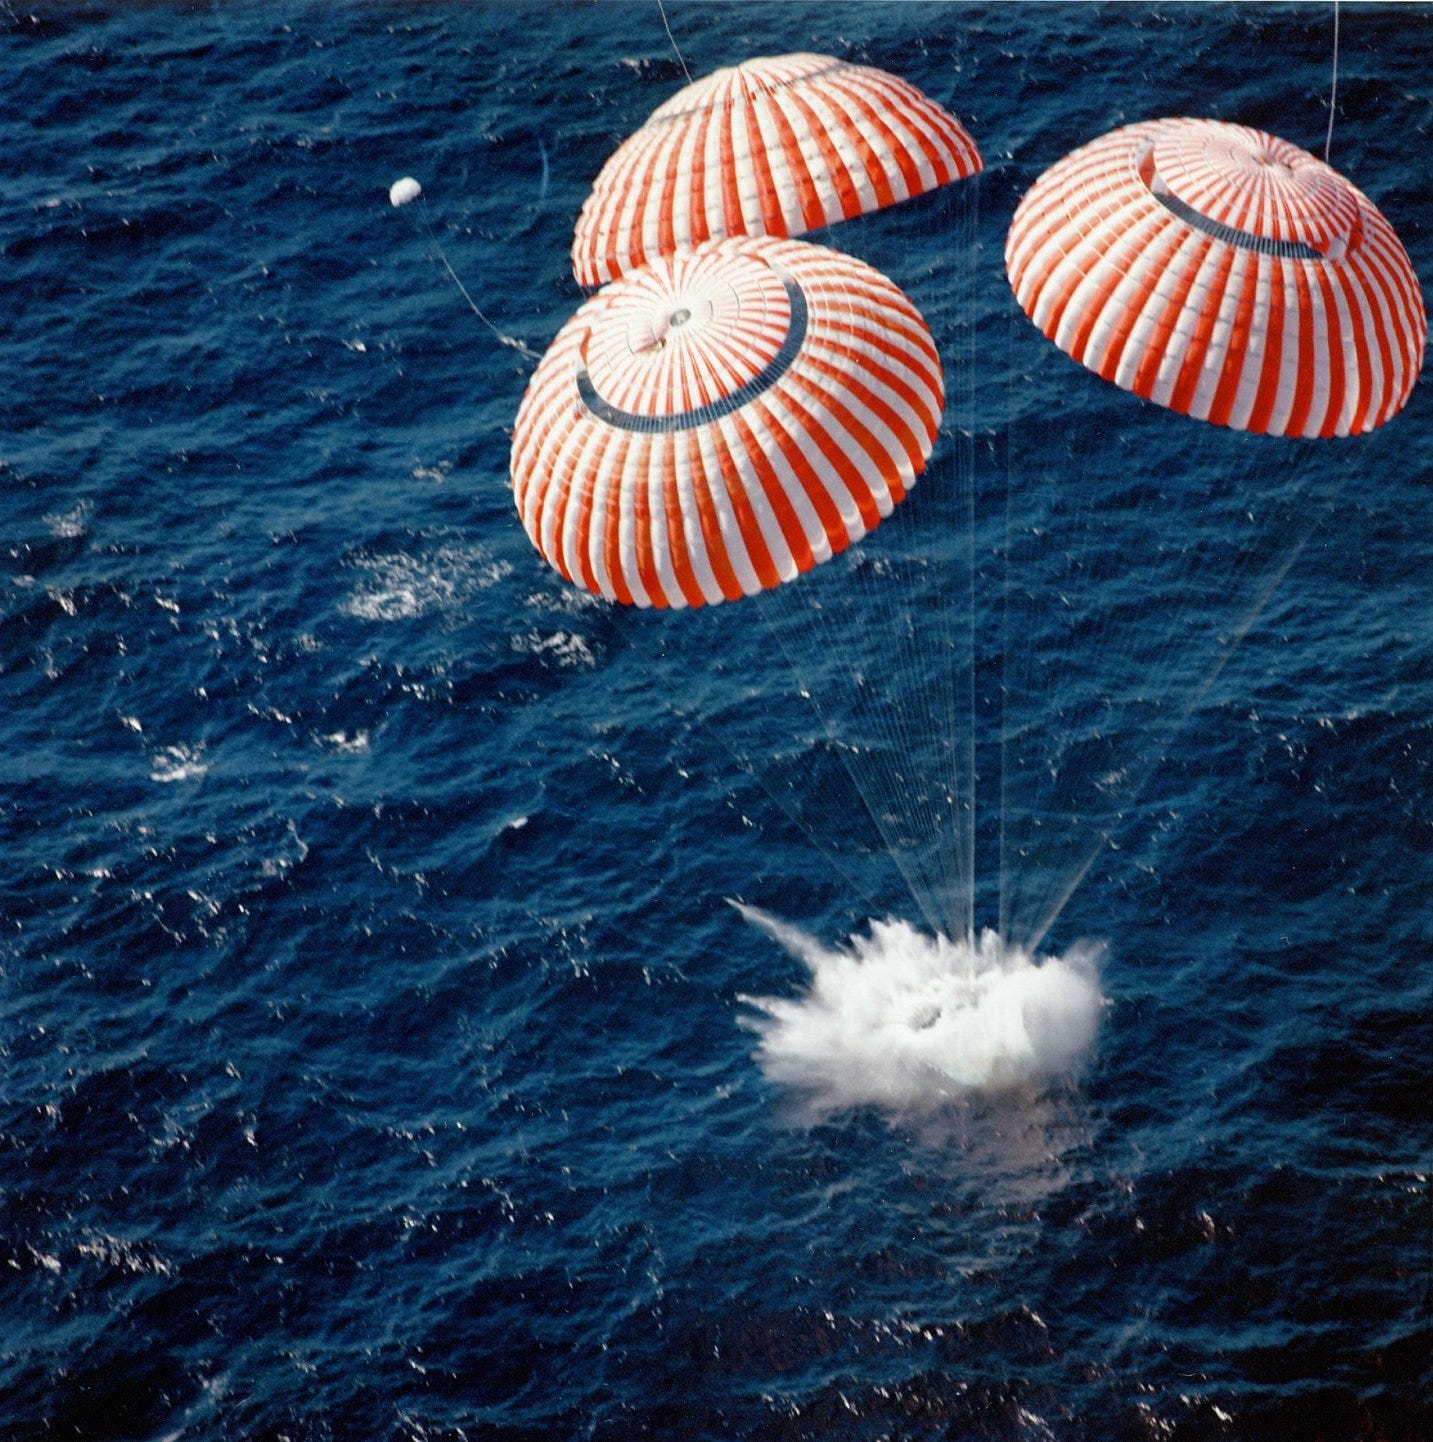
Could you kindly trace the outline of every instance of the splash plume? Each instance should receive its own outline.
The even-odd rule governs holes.
[[[802,961],[811,975],[807,989],[798,998],[742,997],[756,1013],[743,1022],[761,1038],[756,1057],[769,1079],[801,1091],[823,1111],[871,1105],[901,1113],[935,1109],[963,1093],[1035,1084],[1075,1073],[1094,1041],[1103,1004],[1098,973],[1102,949],[1088,944],[1059,957],[1037,958],[1005,944],[991,931],[959,941],[922,933],[901,921],[877,921],[843,947],[829,948],[799,929],[753,907],[733,902],[742,915]]]

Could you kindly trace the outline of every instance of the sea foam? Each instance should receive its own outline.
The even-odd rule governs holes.
[[[901,1113],[927,1111],[971,1091],[1025,1086],[1075,1074],[1094,1043],[1104,1003],[1098,977],[1103,948],[1085,943],[1060,956],[1037,958],[1003,943],[991,930],[961,941],[925,934],[901,921],[875,921],[843,947],[833,948],[754,907],[732,902],[745,918],[780,942],[809,969],[809,986],[797,998],[741,997],[757,1013],[742,1020],[760,1038],[757,1059],[769,1079],[799,1090],[823,1112],[870,1105]]]

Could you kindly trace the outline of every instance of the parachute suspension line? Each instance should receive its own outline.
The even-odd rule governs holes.
[[[816,698],[832,696],[832,669],[851,679],[850,711],[854,713],[861,688],[873,689],[868,678],[836,659],[851,653],[858,638],[853,634],[859,607],[849,604],[842,616],[833,620],[819,591],[830,587],[832,567],[860,564],[849,552],[795,582],[754,598],[767,614],[769,626],[798,685],[820,723],[824,739],[842,767],[914,901],[933,930],[941,929],[940,910],[927,877],[922,876],[892,813],[892,796],[898,784],[889,755],[889,734],[878,696],[873,716],[878,734],[874,745],[854,733],[844,740],[834,712],[835,699],[828,705]],[[869,596],[853,575],[840,578],[841,591],[858,591],[860,603],[882,605],[878,595]],[[832,818],[832,834],[849,833],[849,818]],[[884,589],[877,578],[873,593]],[[813,834],[816,828],[797,822]]]
[[[972,931],[974,912],[975,743],[974,386],[974,249],[979,217],[979,175],[944,189],[913,218],[929,230],[928,239],[954,232],[959,244],[941,246],[947,283],[943,294],[912,297],[928,309],[939,351],[946,357],[947,420],[930,465],[885,542],[900,550],[912,583],[903,589],[885,583],[876,586],[876,609],[886,611],[885,634],[892,638],[903,684],[896,689],[891,712],[910,779],[897,791],[941,914],[940,932],[958,940]],[[878,556],[884,543],[879,535],[870,549]]]
[[[980,178],[978,174],[943,192],[945,208],[956,207],[953,224],[931,212],[927,223],[942,234],[956,233],[945,295],[931,297],[931,318],[938,323],[938,346],[951,362],[946,378],[948,424],[933,466],[909,504],[913,554],[934,559],[934,574],[951,573],[939,562],[942,541],[949,545],[954,575],[921,605],[908,603],[906,613],[895,618],[896,632],[910,643],[908,692],[918,704],[898,706],[896,714],[907,724],[907,756],[935,751],[921,813],[928,847],[933,848],[934,886],[942,901],[943,934],[959,941],[974,929],[976,788],[976,725],[975,326],[975,244],[979,223]]]
[[[1334,27],[1332,73],[1328,126],[1323,160],[1328,164],[1330,155],[1336,105],[1338,74],[1339,44],[1339,0],[1334,0]]]
[[[809,816],[804,816],[788,797],[783,796],[764,771],[749,758],[742,755],[723,733],[721,727],[710,723],[698,712],[683,712],[673,707],[674,713],[690,726],[695,726],[716,740],[731,760],[735,769],[751,778],[822,856],[835,874],[854,895],[861,897],[872,915],[879,911],[879,904],[833,849],[823,839],[821,830]]]
[[[1165,723],[1157,745],[1146,747],[1146,756],[1137,776],[1122,797],[1125,805],[1131,805],[1137,800],[1165,757],[1166,750],[1217,682],[1240,644],[1255,624],[1289,572],[1302,554],[1314,532],[1322,522],[1323,512],[1307,518],[1228,637],[1222,640],[1220,653],[1178,714]],[[1031,952],[1039,945],[1108,842],[1109,836],[1102,832],[1090,847],[1084,861],[1069,877],[1052,905],[1036,924],[1026,945]]]
[[[957,838],[958,879],[961,887],[957,939],[975,937],[976,837],[977,612],[976,485],[975,315],[974,274],[975,243],[979,228],[981,174],[970,177],[970,204],[966,207],[961,252],[967,259],[960,299],[965,339],[961,357],[963,414],[956,416],[964,469],[965,566],[966,570],[965,681],[962,718],[965,726],[963,791],[958,776],[954,799],[957,810],[955,822],[964,834]]]
[[[910,499],[852,554],[837,563],[851,567],[839,594],[846,611],[838,617],[813,594],[812,624],[826,635],[820,646],[821,656],[852,656],[846,739],[832,737],[839,756],[903,879],[929,925],[937,932],[949,929],[949,908],[943,896],[946,869],[940,862],[941,818],[931,792],[941,786],[939,771],[921,764],[921,754],[943,743],[949,726],[933,717],[930,724],[918,724],[922,706],[929,706],[933,690],[929,680],[931,648],[918,645],[908,587],[912,583],[911,532],[918,527],[921,496]],[[807,687],[812,696],[824,694],[819,685]]]
[[[1009,626],[1010,590],[1013,584],[1011,561],[1013,468],[1011,438],[1014,424],[1013,384],[1014,326],[1015,311],[1007,307],[1006,344],[1006,411],[1003,437],[1004,509],[999,634],[999,751],[997,860],[998,870],[998,935],[1003,946],[1009,939],[1009,902],[1007,890],[1007,809],[1010,802],[1007,721],[1010,663]]]
[[[682,68],[687,83],[691,84],[692,78],[683,56],[673,36],[662,0],[656,0],[667,36]]]
[[[946,642],[948,606],[919,606],[916,594],[931,589],[929,551],[932,512],[938,512],[949,486],[948,469],[954,456],[949,441],[938,439],[931,461],[908,497],[853,558],[863,596],[862,613],[874,621],[860,679],[859,709],[853,719],[865,745],[853,762],[863,783],[875,790],[870,802],[884,839],[934,932],[952,932],[950,833],[955,788],[947,784],[945,761],[954,757],[952,731],[951,650]]]
[[[473,299],[449,262],[433,231],[425,208],[418,211],[419,221],[436,256],[478,320],[486,327],[500,343],[515,350],[530,361],[537,362],[542,358],[518,338],[505,333],[486,316]],[[426,197],[419,196],[419,207],[426,207]]]
[[[1039,391],[1020,397],[1014,385],[1035,386],[1035,378],[1012,363],[1006,494],[1005,585],[1001,617],[1002,646],[1001,935],[1008,944],[1025,947],[1072,875],[1097,858],[1169,703],[1188,688],[1190,658],[1175,642],[1192,639],[1211,616],[1190,584],[1205,556],[1195,520],[1205,507],[1192,482],[1151,476],[1136,464],[1145,426],[1163,431],[1162,417],[1151,409],[1127,411],[1123,423],[1113,415],[1102,425],[1119,427],[1115,444],[1136,463],[1121,465],[1086,434],[1068,435],[1051,423]],[[1034,415],[1033,449],[1021,450],[1016,421]],[[1149,519],[1158,510],[1169,515],[1169,526],[1156,527]],[[1192,511],[1188,532],[1175,518]]]
[[[904,703],[918,669],[909,616],[895,596],[902,575],[884,554],[908,525],[907,502],[879,530],[834,563],[849,572],[840,583],[837,614],[820,597],[820,590],[834,591],[829,561],[819,578],[807,576],[790,597],[774,597],[770,604],[790,623],[776,634],[817,714],[823,714],[816,696],[830,696],[833,705],[823,716],[829,741],[915,902],[932,930],[944,930],[944,908],[940,903],[940,872],[932,870],[920,847],[929,845],[937,822],[925,797],[917,796],[911,773],[918,750]],[[832,713],[841,698],[833,694],[829,658],[847,658],[837,669],[850,685],[841,729]],[[825,679],[803,670],[806,655],[827,663]],[[866,636],[878,639],[877,653],[863,657],[859,648]],[[793,602],[794,609],[780,609],[782,600]]]
[[[952,259],[947,294],[933,298],[932,318],[939,321],[938,347],[950,362],[946,376],[948,423],[933,465],[911,504],[910,526],[918,532],[912,549],[925,556],[949,537],[953,575],[925,605],[909,609],[912,692],[921,705],[902,707],[916,731],[912,744],[937,751],[931,775],[938,789],[926,797],[925,828],[934,852],[935,886],[943,899],[943,932],[956,941],[972,934],[974,925],[976,785],[976,616],[974,255],[979,216],[979,174],[946,191],[946,205],[957,207],[953,221],[930,218],[944,235],[954,231],[958,244],[944,249]],[[922,715],[927,695],[930,715]],[[924,623],[924,637],[914,630]]]

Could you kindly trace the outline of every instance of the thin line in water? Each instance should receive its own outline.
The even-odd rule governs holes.
[[[435,255],[445,269],[474,314],[500,343],[517,351],[532,362],[540,362],[541,356],[516,337],[506,334],[486,316],[473,299],[449,262],[431,227],[425,210],[419,210],[418,217]],[[426,197],[419,196],[419,206],[426,205]]]

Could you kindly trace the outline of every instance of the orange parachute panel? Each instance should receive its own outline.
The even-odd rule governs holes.
[[[1076,150],[1045,172],[1020,202],[1009,230],[1004,258],[1018,303],[1041,332],[1077,361],[1125,390],[1196,418],[1246,431],[1304,437],[1359,434],[1382,424],[1404,407],[1421,367],[1427,328],[1423,300],[1408,257],[1390,225],[1366,196],[1318,158],[1266,132],[1224,122],[1184,118],[1145,122],[1118,129]]]
[[[810,53],[756,59],[717,71],[679,90],[615,151],[600,172],[577,222],[572,252],[574,276],[586,287],[601,285],[650,259],[717,238],[734,235],[792,236],[898,202],[979,171],[983,163],[974,141],[957,120],[913,85],[885,71]]]
[[[633,271],[588,300],[564,326],[532,375],[515,423],[511,460],[513,496],[527,534],[544,558],[570,581],[606,598],[641,606],[696,606],[736,599],[790,580],[860,539],[899,503],[924,467],[937,435],[944,398],[942,370],[928,328],[902,290],[867,264],[810,243],[761,237],[717,240]]]

